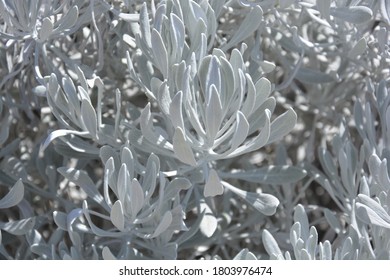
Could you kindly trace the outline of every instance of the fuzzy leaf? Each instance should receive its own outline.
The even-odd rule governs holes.
[[[172,121],[173,127],[180,127],[181,129],[185,129],[184,127],[183,112],[182,114],[183,95],[182,91],[179,91],[173,98],[170,104],[169,109],[169,113],[171,121]]]
[[[81,119],[83,123],[84,127],[84,129],[88,131],[92,137],[96,137],[97,133],[97,118],[96,113],[92,105],[88,100],[84,99],[81,104]]]
[[[351,59],[355,59],[360,55],[362,55],[367,48],[367,42],[365,38],[361,38],[348,53],[348,57],[353,58]]]
[[[205,211],[205,213],[200,225],[200,230],[205,236],[209,238],[213,235],[217,228],[218,224],[218,222],[212,211],[208,205],[202,200],[200,203],[200,208],[201,212]]]
[[[217,173],[214,169],[212,169],[209,171],[209,175],[206,183],[204,189],[204,196],[207,197],[213,197],[217,195],[222,195],[224,190],[220,179]]]
[[[87,173],[88,172],[81,170],[79,170],[72,168],[61,167],[57,169],[59,173],[60,173],[66,178],[83,189],[88,196],[94,200],[99,203],[102,203],[104,200],[102,196],[97,189],[95,184],[91,179]]]
[[[247,249],[243,249],[232,259],[236,261],[237,260],[257,260],[256,256]]]
[[[155,29],[152,30],[151,39],[152,49],[154,57],[154,59],[157,65],[156,65],[166,79],[168,76],[168,56],[167,51],[162,38],[159,32]]]
[[[291,131],[295,126],[297,122],[297,115],[293,109],[289,107],[288,111],[277,117],[271,124],[271,130],[268,142],[269,143],[279,140]]]
[[[303,237],[301,238],[305,241],[308,239],[309,235],[309,223],[308,218],[306,212],[304,208],[301,204],[298,204],[295,209],[294,214],[294,221],[300,224],[300,234],[298,237],[298,238]]]
[[[44,151],[51,142],[56,138],[68,135],[72,135],[72,134],[81,136],[85,136],[89,135],[89,132],[82,132],[71,130],[61,129],[51,132],[49,135],[46,139],[44,143],[40,146],[40,153],[43,153]]]
[[[274,196],[269,194],[259,193],[250,192],[244,191],[235,187],[224,181],[222,181],[223,186],[231,191],[248,203],[251,206],[258,211],[262,213],[267,216],[271,216],[271,215],[275,214],[277,206],[279,205],[279,200]]]
[[[168,229],[172,222],[172,213],[169,211],[167,211],[163,216],[159,224],[156,228],[151,238],[154,238],[160,235]]]
[[[47,17],[43,19],[41,28],[39,31],[39,37],[42,42],[46,40],[51,34],[53,30],[53,24],[49,17]]]
[[[24,187],[23,183],[21,179],[19,179],[13,186],[7,194],[1,199],[0,200],[0,209],[2,209],[9,208],[18,204],[21,202],[24,196]]]
[[[226,50],[232,47],[237,45],[255,32],[258,28],[262,22],[263,12],[263,11],[260,6],[257,5],[252,8],[243,21],[240,25],[240,27],[235,31],[233,36],[227,44],[223,46],[222,50]]]
[[[222,124],[222,119],[223,115],[221,102],[219,94],[215,85],[211,85],[211,86],[209,99],[206,108],[206,122],[205,124],[208,136],[211,141],[215,141],[214,140],[220,128],[221,122]]]
[[[59,22],[60,24],[58,28],[58,30],[63,31],[69,29],[74,26],[77,21],[79,13],[79,11],[78,6],[73,6],[64,17],[61,18]]]
[[[362,194],[357,195],[360,201],[356,203],[357,208],[356,211],[358,217],[364,222],[368,224],[372,224],[380,226],[387,228],[390,228],[390,216],[382,206],[377,202],[371,198]]]
[[[273,257],[277,258],[282,255],[282,253],[276,241],[272,235],[268,230],[264,229],[262,235],[262,241],[265,249],[270,256]]]
[[[104,246],[102,252],[102,256],[103,260],[117,260],[117,259],[112,253],[110,249],[106,246]]]
[[[180,127],[176,127],[175,132],[173,139],[173,147],[175,156],[182,162],[192,166],[196,166],[196,162],[192,149],[190,145],[186,140],[183,131]]]
[[[120,200],[117,200],[113,205],[111,209],[110,216],[111,221],[115,227],[117,227],[120,231],[124,231],[124,222],[125,224],[124,218],[124,214],[122,204]]]
[[[14,235],[24,235],[34,228],[36,220],[36,217],[30,217],[32,218],[28,218],[20,220],[13,221],[5,223],[0,222],[0,229],[1,229],[10,233]]]
[[[131,211],[133,220],[134,219],[140,210],[143,208],[144,204],[144,198],[145,200],[144,192],[141,185],[140,184],[137,179],[134,178],[131,183],[129,193],[130,197]]]
[[[53,219],[56,225],[61,229],[65,231],[67,231],[67,214],[64,213],[59,211],[54,211],[53,214]]]
[[[236,150],[246,139],[248,135],[249,129],[249,124],[245,116],[242,112],[238,111],[236,116],[236,120],[235,131],[232,138],[231,143],[231,145],[232,149]]]
[[[351,22],[349,23],[359,24],[364,23],[372,19],[373,15],[373,13],[371,9],[367,7],[363,6],[352,6],[350,7],[343,7],[331,8],[330,12],[332,16],[333,16],[344,21]]]
[[[222,178],[232,178],[257,183],[272,184],[276,185],[290,183],[294,183],[300,180],[306,176],[306,171],[298,167],[285,165],[281,166],[269,166],[261,168],[245,171],[236,172],[232,173],[220,173]]]
[[[328,74],[318,71],[318,70],[301,67],[298,71],[295,77],[297,79],[303,83],[312,83],[316,84],[323,83],[327,83],[334,82],[335,78],[332,76]]]

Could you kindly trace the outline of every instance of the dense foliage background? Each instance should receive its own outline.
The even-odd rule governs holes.
[[[390,259],[390,181],[387,161],[390,157],[389,62],[390,1],[382,0],[252,0],[209,1],[201,0],[131,1],[106,0],[0,0],[0,259],[317,259]]]

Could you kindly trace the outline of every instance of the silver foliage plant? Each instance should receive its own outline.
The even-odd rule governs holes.
[[[387,88],[388,81],[390,5],[386,1],[293,1],[253,1],[235,0],[223,1],[167,0],[163,1],[69,0],[16,1],[0,0],[0,90],[0,259],[381,259],[390,259],[390,227],[389,124],[388,111],[390,100]]]

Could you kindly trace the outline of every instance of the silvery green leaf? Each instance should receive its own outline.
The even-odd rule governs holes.
[[[257,95],[255,86],[253,83],[252,79],[249,74],[245,74],[247,85],[248,88],[245,100],[241,108],[241,112],[246,116],[248,116],[252,113],[255,106],[256,96]]]
[[[149,19],[146,2],[144,2],[141,9],[140,14],[140,28],[143,40],[144,40],[147,46],[147,47],[151,48],[152,46],[151,41],[151,37],[150,28]]]
[[[384,190],[387,191],[390,189],[390,179],[388,174],[387,159],[384,159],[381,164],[380,166],[379,173],[379,182]]]
[[[229,61],[225,58],[220,58],[220,60],[221,68],[220,66],[222,80],[221,87],[221,92],[223,92],[222,96],[220,97],[223,105],[224,110],[224,114],[226,114],[230,106],[229,105],[232,101],[235,95],[235,84],[234,71],[232,66]]]
[[[180,245],[187,241],[191,239],[199,229],[200,227],[200,225],[203,220],[205,214],[205,210],[198,215],[198,216],[196,220],[191,226],[189,230],[183,233],[176,239],[176,243]]]
[[[217,228],[218,224],[218,222],[212,211],[205,201],[202,199],[200,202],[200,210],[201,212],[205,212],[204,216],[200,224],[200,230],[205,236],[209,238],[213,235]]]
[[[362,176],[360,181],[359,188],[359,193],[369,196],[370,196],[370,189],[369,185],[367,181],[367,177],[366,176]]]
[[[192,166],[196,166],[197,164],[191,147],[189,143],[187,142],[182,129],[180,127],[176,127],[175,132],[173,138],[173,148],[175,156],[182,162]]]
[[[294,220],[295,222],[299,222],[301,231],[301,235],[298,237],[302,237],[302,238],[304,241],[308,239],[309,235],[309,223],[307,215],[304,208],[301,204],[298,204],[295,209],[294,214]]]
[[[273,111],[275,110],[276,106],[276,99],[273,97],[269,97],[257,108],[255,107],[251,115],[247,118],[250,125],[249,130],[249,135],[257,131],[263,127],[264,126],[269,124],[265,124],[270,121],[270,117]]]
[[[156,181],[158,177],[160,169],[160,161],[158,157],[153,153],[151,153],[147,160],[146,169],[142,186],[146,195],[145,199],[146,203],[152,196],[155,190],[156,186]]]
[[[327,83],[334,82],[335,78],[329,74],[313,69],[306,68],[304,67],[300,67],[296,74],[295,78],[302,82],[303,83],[315,83],[313,84]]]
[[[91,218],[90,211],[88,208],[88,204],[86,200],[84,200],[83,203],[83,207],[82,212],[84,215],[93,233],[98,236],[103,237],[118,237],[122,235],[122,233],[120,232],[115,232],[104,230],[96,226],[93,222]]]
[[[153,238],[157,237],[167,230],[168,229],[172,222],[172,213],[169,211],[167,211],[162,217],[160,222],[156,228],[154,232],[151,236],[151,238]]]
[[[121,162],[126,164],[129,174],[130,178],[134,178],[135,168],[134,161],[134,157],[131,151],[128,147],[123,147],[122,151],[121,152]]]
[[[104,246],[102,252],[102,256],[103,260],[116,260],[118,259],[114,256],[109,248],[110,247]]]
[[[64,213],[59,211],[54,211],[53,214],[53,219],[56,225],[61,229],[65,231],[67,231],[67,214]]]
[[[77,95],[76,89],[72,80],[69,76],[65,76],[62,80],[63,88],[66,95],[73,107],[76,111],[78,113],[80,113],[79,107],[80,109],[80,103],[79,99]]]
[[[145,200],[144,192],[140,184],[137,179],[134,178],[131,183],[129,191],[131,209],[132,219],[136,219],[135,218],[139,211],[143,208],[144,204],[144,198]]]
[[[96,137],[97,133],[97,118],[96,113],[91,103],[85,99],[83,99],[81,105],[81,119],[83,123],[85,129],[89,132],[92,137]]]
[[[187,190],[191,188],[192,184],[187,178],[176,177],[170,182],[169,183],[165,191],[164,195],[164,199],[166,199],[168,200],[173,198],[179,194],[181,190]]]
[[[155,29],[152,30],[151,38],[152,50],[154,58],[154,62],[155,61],[157,65],[156,65],[161,72],[164,78],[168,78],[168,56],[167,51],[162,38],[159,32]]]
[[[290,231],[290,242],[294,248],[301,236],[301,226],[300,222],[295,222],[291,228]]]
[[[328,18],[324,19],[319,16],[315,10],[309,8],[309,9],[306,10],[311,19],[316,22],[329,28],[332,28],[328,21],[330,21],[330,19]],[[308,46],[308,44],[305,45]]]
[[[320,259],[323,260],[332,260],[332,249],[331,244],[328,239],[322,244],[320,241],[319,246]]]
[[[5,120],[5,117],[3,122],[0,122],[1,127],[0,128],[0,145],[3,145],[7,140],[9,135],[9,131],[10,125],[9,125],[12,119],[11,120],[11,116],[9,116],[8,119],[8,124]]]
[[[254,254],[252,253],[247,249],[243,249],[232,259],[236,261],[237,260],[258,260]]]
[[[210,88],[210,94],[208,102],[206,108],[205,125],[207,133],[207,135],[209,138],[211,142],[213,142],[220,128],[222,121],[223,115],[221,102],[220,97],[220,95],[215,85],[213,83]]]
[[[342,226],[339,220],[333,212],[326,208],[324,210],[324,215],[327,221],[332,228],[337,234],[341,232],[342,230]]]
[[[176,93],[171,102],[169,108],[169,112],[170,118],[172,122],[173,127],[179,127],[184,130],[185,129],[183,116],[182,109],[183,100],[182,99],[183,95],[182,91],[178,91],[180,92]]]
[[[222,50],[226,51],[227,50],[232,47],[237,45],[255,32],[258,28],[262,22],[263,12],[260,6],[256,5],[255,7],[251,8],[251,9],[241,24],[239,28],[235,32],[233,36],[227,44],[223,46]]]
[[[373,13],[371,9],[365,6],[351,6],[349,7],[334,7],[330,8],[330,14],[335,17],[344,21],[351,22],[349,23],[359,24],[364,23],[372,19],[373,15]]]
[[[49,17],[47,17],[43,19],[42,23],[41,28],[39,31],[39,38],[41,41],[42,42],[46,40],[51,34],[53,30],[53,24]]]
[[[355,59],[359,56],[363,54],[367,48],[367,42],[365,38],[363,37],[358,41],[348,53],[348,57],[354,59]]]
[[[68,135],[72,135],[72,134],[81,136],[85,136],[89,135],[89,132],[81,132],[72,130],[62,129],[52,131],[46,139],[44,143],[41,145],[40,149],[40,153],[43,153],[44,151],[51,142],[56,138]]]
[[[214,169],[212,169],[209,171],[209,175],[206,182],[204,189],[204,196],[207,197],[213,197],[217,195],[222,195],[224,190],[223,186],[219,177],[217,173]]]
[[[233,152],[229,154],[226,158],[230,158],[235,157],[242,154],[251,152],[256,150],[264,146],[269,141],[270,131],[270,113],[268,109],[266,109],[265,112],[265,123],[259,134],[249,140],[243,145],[239,147]]]
[[[81,68],[77,65],[74,65],[76,72],[76,73],[78,77],[78,81],[81,85],[82,88],[86,91],[88,90],[88,86],[87,81],[85,77],[84,73]]]
[[[286,112],[279,116],[271,123],[270,134],[268,141],[268,143],[271,143],[279,140],[287,134],[295,127],[297,120],[297,115],[293,109],[289,108]]]
[[[387,164],[386,159],[382,162],[379,157],[375,154],[372,154],[369,158],[368,165],[371,175],[374,179],[376,183],[380,184],[382,188],[386,189],[389,180],[387,172]],[[382,168],[382,164],[384,167],[386,168]]]
[[[150,108],[151,106],[149,102],[142,111],[140,117],[140,125],[142,134],[146,137],[145,138],[152,142],[152,143],[155,142],[156,138],[156,137],[153,131],[153,127]]]
[[[278,257],[283,255],[281,250],[280,250],[279,246],[276,241],[272,235],[268,230],[264,229],[262,235],[262,239],[263,245],[266,251],[271,258],[272,260],[273,258],[277,259]]]
[[[382,16],[386,21],[388,25],[390,22],[390,3],[388,1],[382,0],[380,2],[380,11]]]
[[[223,186],[231,191],[245,201],[251,206],[260,212],[267,216],[271,216],[271,215],[275,214],[277,206],[279,205],[279,200],[274,196],[269,194],[259,193],[250,192],[244,191],[235,187],[224,181],[222,181]]]
[[[270,73],[275,70],[276,66],[275,64],[269,61],[260,61],[259,64],[263,72],[266,74]]]
[[[211,56],[209,61],[205,60],[203,61],[207,61],[206,66],[208,63],[208,68],[207,73],[205,77],[205,84],[204,91],[206,94],[205,99],[208,100],[210,99],[211,89],[213,84],[215,87],[217,92],[219,93],[221,89],[221,81],[220,64],[219,59],[214,55],[212,56]],[[204,63],[202,63],[200,67],[204,66]],[[202,72],[201,68],[198,70]]]
[[[0,199],[0,209],[3,209],[12,207],[20,203],[24,197],[24,187],[23,183],[21,179],[19,179],[13,186],[10,190],[4,197]]]
[[[0,229],[1,229],[11,234],[16,235],[24,235],[34,228],[36,221],[36,217],[29,217],[31,218],[22,219],[4,223],[0,221]]]
[[[124,231],[124,227],[125,223],[124,213],[121,201],[119,200],[117,200],[113,205],[111,209],[110,216],[111,221],[115,227],[119,229],[120,231]]]
[[[53,95],[58,91],[59,87],[56,75],[53,72],[50,76],[48,85],[48,89],[49,93]]]
[[[272,184],[277,185],[290,183],[294,183],[304,178],[307,173],[304,169],[297,167],[285,165],[281,166],[273,166],[271,165],[269,166],[246,171],[235,172],[231,173],[220,173],[222,178],[232,178],[257,183]]]
[[[311,260],[313,259],[310,254],[307,250],[303,248],[303,249],[300,250],[299,259],[300,260]]]
[[[128,170],[127,172],[127,167],[125,163],[122,163],[118,173],[117,185],[118,195],[119,200],[121,200],[124,205],[126,202],[126,196],[127,192],[128,184],[130,184],[130,180]]]
[[[185,215],[183,209],[181,205],[178,205],[171,210],[172,218],[172,222],[168,229],[167,228],[167,232],[171,232],[171,234],[178,231],[187,231],[188,229],[184,222]]]
[[[308,240],[306,242],[306,249],[311,259],[315,259],[316,252],[317,248],[318,240],[318,234],[316,229],[313,225],[311,228],[310,226],[309,236]]]
[[[81,98],[81,100],[87,100],[90,104],[91,102],[91,100],[89,95],[87,91],[87,90],[84,89],[84,87],[80,86],[77,87]]]
[[[372,224],[387,228],[390,228],[390,216],[382,206],[377,202],[371,198],[362,194],[358,195],[359,202],[355,203],[357,208],[356,211],[357,217],[365,223]]]
[[[56,34],[58,32],[64,31],[73,27],[77,21],[79,13],[79,11],[78,6],[73,6],[68,12],[68,13],[59,20],[56,24],[58,24],[58,26],[55,30]]]
[[[151,90],[154,92],[158,91],[157,92],[157,97],[158,103],[160,107],[162,112],[167,115],[170,114],[169,111],[170,106],[172,101],[166,81],[162,82],[159,79],[155,78],[151,80],[151,85],[153,88],[153,83],[159,83],[158,88],[157,90]]]
[[[231,140],[231,150],[233,151],[237,149],[246,139],[248,135],[249,129],[249,124],[245,116],[242,112],[238,111],[236,117],[235,130],[233,136]]]
[[[173,13],[171,13],[170,16],[171,31],[170,33],[172,38],[172,42],[175,42],[175,49],[173,53],[176,59],[177,60],[181,59],[184,47],[185,41],[185,28],[183,23],[179,17]]]
[[[0,247],[2,244],[2,234],[0,229]]]
[[[104,200],[102,196],[97,189],[95,184],[89,176],[86,171],[74,169],[74,168],[61,167],[57,169],[59,173],[69,180],[83,189],[83,190],[87,195],[98,203],[104,205],[103,202]]]

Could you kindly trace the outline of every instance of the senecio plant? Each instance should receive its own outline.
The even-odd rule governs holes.
[[[325,260],[390,259],[390,140],[389,48],[390,0],[217,0],[163,0],[159,1],[117,0],[0,0],[0,259],[284,259]]]

